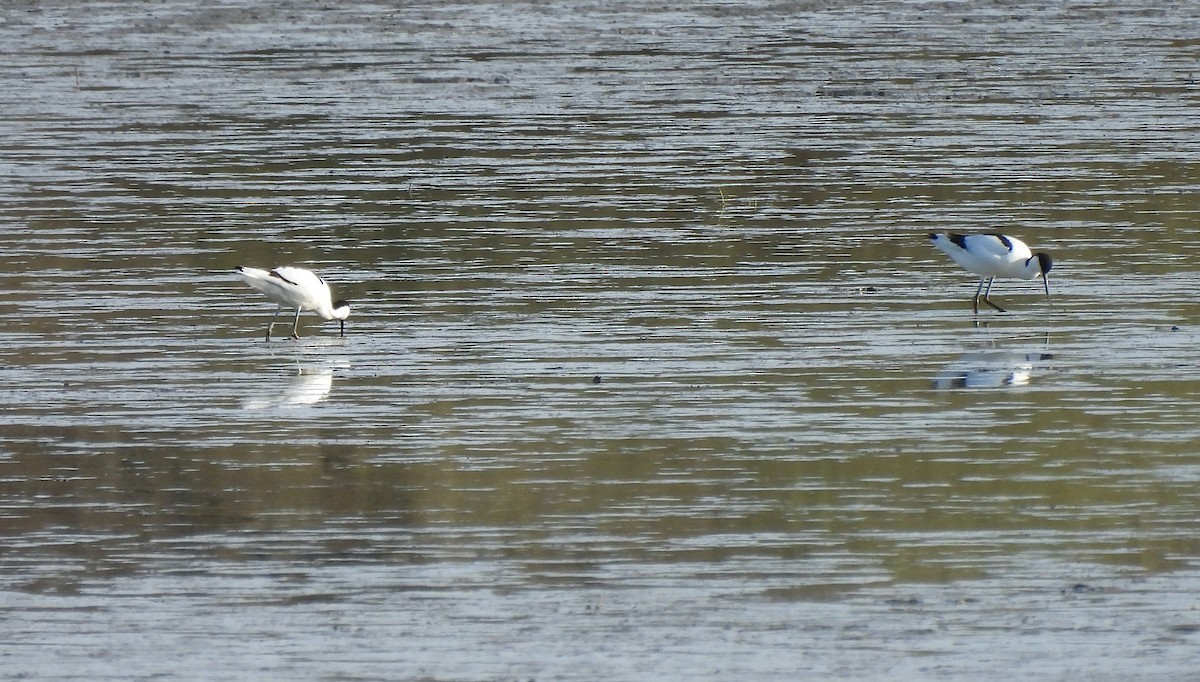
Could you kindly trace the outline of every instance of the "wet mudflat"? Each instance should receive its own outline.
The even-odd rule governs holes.
[[[1186,679],[1196,670],[1200,369],[1196,302],[1198,161],[1195,9],[1096,2],[1023,7],[992,3],[405,4],[225,3],[205,8],[164,3],[10,3],[0,17],[0,249],[0,668],[16,679],[347,679],[480,680],[933,678]],[[993,294],[1011,311],[970,313],[975,282],[927,244],[925,232],[1007,231],[1056,256],[1048,306],[1037,282],[998,281]],[[273,307],[231,276],[236,264],[312,266],[354,305],[346,339],[306,314],[299,341],[261,339]]]

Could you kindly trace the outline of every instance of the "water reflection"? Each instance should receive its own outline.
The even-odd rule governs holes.
[[[997,388],[1028,385],[1037,368],[1037,363],[1052,358],[1052,354],[1039,352],[1026,353],[1001,351],[965,353],[942,370],[934,379],[934,386],[939,389],[951,389],[966,388],[970,389]]]
[[[977,327],[985,337],[986,348],[965,353],[944,367],[932,380],[936,389],[981,389],[1026,386],[1040,367],[1040,363],[1053,358],[1053,354],[1049,352],[1049,335],[1047,331],[1040,348],[1035,350],[1030,348],[1004,349],[999,347],[1003,342],[998,342],[989,332],[986,324],[981,325],[977,323]]]
[[[343,362],[310,363],[306,364],[296,363],[293,376],[285,382],[280,383],[268,382],[258,386],[256,394],[243,400],[242,407],[248,410],[291,408],[314,405],[326,399],[331,392],[335,365],[343,366],[347,364]]]

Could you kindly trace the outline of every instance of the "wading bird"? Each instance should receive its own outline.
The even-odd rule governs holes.
[[[953,261],[968,271],[981,277],[973,302],[974,309],[977,313],[979,298],[982,291],[984,302],[1002,313],[1007,311],[989,300],[993,280],[997,277],[1027,279],[1042,277],[1047,300],[1049,304],[1048,273],[1054,264],[1052,259],[1047,253],[1032,253],[1028,246],[1018,239],[1000,234],[976,234],[966,235],[947,233],[929,233],[928,237],[935,247],[947,254]]]
[[[266,340],[270,341],[272,329],[278,315],[285,307],[295,309],[295,318],[291,338],[298,339],[298,325],[300,313],[304,311],[313,311],[324,320],[338,319],[341,326],[340,335],[344,336],[345,321],[350,313],[349,303],[344,300],[332,301],[329,285],[312,271],[295,267],[279,267],[270,271],[249,267],[239,266],[234,270],[244,282],[267,297],[278,305],[266,332]]]

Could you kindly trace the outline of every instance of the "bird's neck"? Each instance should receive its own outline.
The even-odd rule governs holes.
[[[328,321],[337,317],[331,305],[323,305],[314,309],[314,312],[324,320]]]
[[[1041,264],[1036,254],[1024,261],[1024,275],[1026,279],[1036,278],[1042,274],[1041,269]]]

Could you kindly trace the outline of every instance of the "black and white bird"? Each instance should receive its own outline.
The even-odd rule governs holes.
[[[284,308],[295,309],[295,317],[291,338],[298,339],[298,325],[300,313],[304,311],[313,311],[324,320],[340,320],[340,335],[344,336],[345,322],[350,312],[350,304],[344,300],[333,301],[330,288],[326,282],[310,270],[290,266],[278,267],[269,271],[251,267],[239,266],[234,270],[245,283],[274,301],[278,306],[266,332],[266,340],[270,340],[272,330],[278,315]]]
[[[993,281],[996,277],[1026,279],[1042,278],[1047,300],[1049,303],[1048,273],[1054,264],[1052,259],[1047,253],[1033,253],[1027,245],[1014,237],[998,234],[977,234],[929,233],[928,237],[935,247],[947,254],[952,260],[968,271],[981,277],[973,302],[974,310],[978,312],[979,297],[982,292],[984,302],[1001,312],[1006,312],[1004,308],[991,301],[989,297]]]

